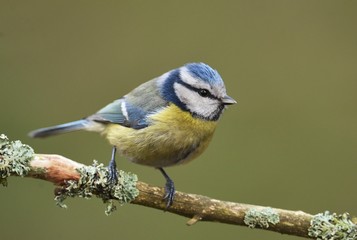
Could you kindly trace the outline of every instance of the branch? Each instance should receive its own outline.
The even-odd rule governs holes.
[[[162,210],[190,218],[187,224],[192,225],[199,221],[210,221],[258,228],[301,237],[323,239],[357,239],[356,219],[351,219],[347,212],[341,215],[331,214],[327,211],[316,215],[312,215],[301,211],[295,211],[223,201],[199,195],[180,192],[176,192],[175,199],[173,204],[168,210],[163,199],[164,192],[162,188],[151,186],[146,183],[138,181],[135,175],[119,171],[120,178],[119,183],[115,186],[110,185],[107,180],[107,170],[103,165],[96,162],[91,166],[87,166],[59,155],[35,154],[31,148],[18,141],[10,142],[5,135],[0,135],[0,183],[6,185],[6,178],[11,175],[30,177],[40,179],[54,183],[57,187],[55,192],[57,204],[65,208],[64,200],[68,197],[80,196],[89,198],[94,195],[103,199],[108,205],[106,212],[108,214],[115,210],[113,203],[114,199],[122,203],[128,202]]]

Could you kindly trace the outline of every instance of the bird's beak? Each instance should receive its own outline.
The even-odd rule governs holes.
[[[236,101],[232,98],[229,96],[227,95],[222,98],[222,103],[225,105],[230,105],[235,104],[238,102]]]

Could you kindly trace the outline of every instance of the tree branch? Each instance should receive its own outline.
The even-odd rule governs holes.
[[[0,135],[0,182],[4,183],[9,175],[17,175],[40,179],[54,183],[57,187],[56,196],[60,206],[64,206],[63,201],[68,196],[79,196],[90,197],[94,195],[101,197],[103,201],[111,203],[112,198],[124,203],[129,199],[132,203],[162,210],[190,218],[187,224],[192,225],[199,221],[210,221],[258,228],[307,238],[330,239],[357,239],[356,220],[350,218],[347,213],[339,215],[327,212],[313,215],[299,211],[295,211],[223,201],[199,195],[180,192],[176,192],[174,203],[168,210],[163,200],[164,190],[136,180],[135,175],[128,175],[125,180],[120,181],[115,191],[109,185],[106,177],[107,172],[106,168],[96,162],[91,166],[87,166],[59,155],[34,154],[31,148],[16,141],[11,143],[4,135]],[[113,205],[109,205],[108,214],[113,210]],[[120,176],[127,176],[121,170]],[[133,181],[135,190],[131,185]]]

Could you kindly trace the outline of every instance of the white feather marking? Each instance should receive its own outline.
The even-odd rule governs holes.
[[[157,78],[157,83],[159,87],[162,86],[167,79],[171,72],[170,70],[169,72],[165,73]]]
[[[129,118],[127,110],[125,101],[123,101],[121,105],[121,110],[126,120],[129,121]]]
[[[210,84],[209,84],[205,82],[200,79],[196,78],[190,74],[187,68],[186,67],[182,67],[180,70],[180,76],[182,81],[196,88],[201,89],[206,89],[210,90],[211,88]]]
[[[223,82],[217,82],[217,84],[212,85],[207,82],[195,77],[191,75],[187,67],[181,67],[180,70],[180,76],[182,81],[198,89],[206,89],[210,91],[213,95],[219,98],[224,97],[226,94],[226,90],[224,85]]]
[[[101,123],[92,121],[89,122],[85,124],[85,129],[88,131],[97,132],[101,132],[105,129],[105,125]]]

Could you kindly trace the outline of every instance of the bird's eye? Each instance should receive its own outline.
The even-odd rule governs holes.
[[[203,97],[207,97],[209,95],[209,91],[205,89],[199,89],[198,94],[199,92],[199,95]]]

